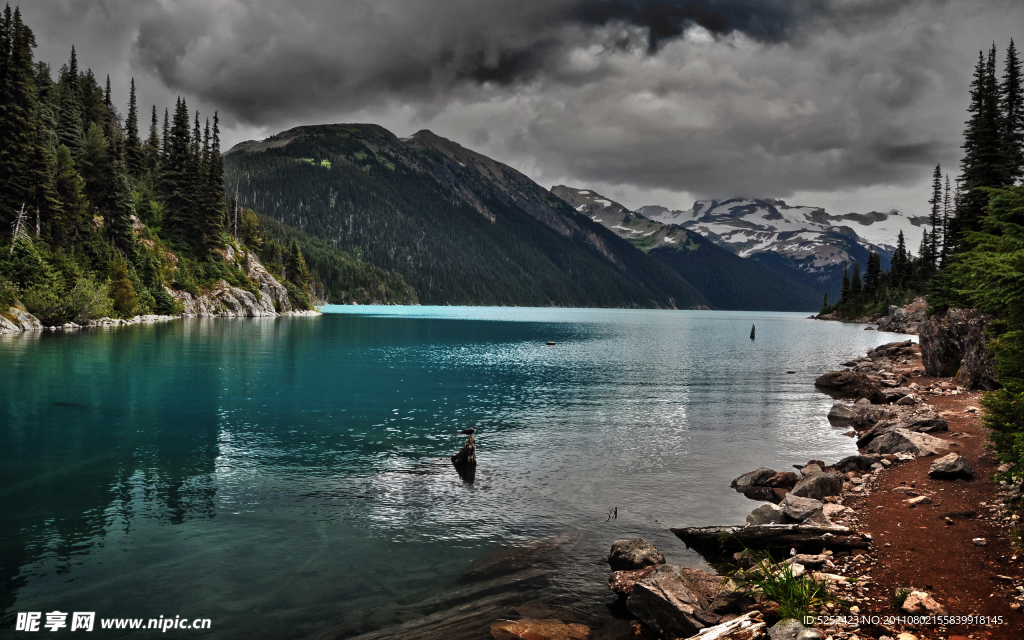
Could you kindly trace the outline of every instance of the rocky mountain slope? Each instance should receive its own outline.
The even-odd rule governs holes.
[[[228,192],[238,191],[241,203],[273,219],[289,225],[379,267],[401,274],[424,304],[696,308],[709,303],[686,279],[570,206],[516,170],[424,130],[403,140],[377,125],[320,125],[299,127],[261,141],[238,144],[225,155]]]
[[[762,261],[776,270],[802,282],[827,287],[832,299],[836,299],[843,268],[856,260],[864,268],[869,252],[876,251],[882,256],[883,269],[887,267],[894,250],[898,233],[903,232],[909,249],[914,250],[928,226],[926,218],[907,215],[895,210],[886,213],[876,212],[833,215],[818,207],[791,206],[780,200],[744,199],[702,200],[686,211],[671,210],[660,206],[641,206],[636,212],[654,221],[676,225],[696,232],[743,257],[760,256]]]
[[[629,210],[624,206],[590,190],[559,185],[552,187],[551,192],[565,201],[577,211],[588,216],[674,270],[696,287],[714,308],[742,310],[798,311],[817,310],[821,304],[824,287],[814,283],[800,282],[761,263],[759,259],[742,257],[691,230],[687,230],[676,224],[666,224]]]

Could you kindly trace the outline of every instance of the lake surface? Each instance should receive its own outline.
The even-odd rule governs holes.
[[[574,609],[584,621],[608,612],[606,551],[615,539],[642,536],[652,540],[672,563],[701,565],[667,527],[740,523],[755,504],[728,488],[733,477],[762,465],[781,470],[815,457],[829,461],[855,453],[854,442],[824,418],[832,401],[812,387],[815,376],[898,336],[791,314],[718,312],[418,307],[328,307],[320,318],[184,320],[160,325],[0,338],[0,610],[7,635],[18,611],[95,611],[98,617],[210,617],[209,632],[171,631],[172,635],[214,637],[302,637],[328,624],[353,634],[415,617],[417,603],[459,586],[459,578],[476,558],[499,545],[517,545],[555,534],[570,542],[549,560],[552,575],[534,595]],[[458,430],[477,426],[479,469],[473,484],[462,482],[447,460],[466,440]]]

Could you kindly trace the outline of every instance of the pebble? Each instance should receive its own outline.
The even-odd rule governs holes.
[[[986,546],[988,541],[984,538],[975,538],[971,540],[975,546]]]

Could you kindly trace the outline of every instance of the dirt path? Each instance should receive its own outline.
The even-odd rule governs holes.
[[[933,480],[926,475],[935,457],[920,458],[894,466],[879,475],[867,496],[844,496],[844,504],[857,510],[861,531],[873,534],[875,546],[864,565],[872,580],[860,606],[861,615],[899,616],[892,597],[900,587],[927,591],[954,616],[1000,616],[1003,624],[943,626],[895,624],[890,629],[909,632],[919,639],[960,639],[1018,640],[1024,638],[1024,611],[1016,599],[1024,590],[1016,587],[1024,584],[1024,556],[1016,556],[1011,548],[1008,524],[998,507],[1000,486],[991,480],[997,465],[989,447],[977,408],[981,395],[978,391],[952,396],[921,394],[949,423],[949,433],[934,434],[952,443],[950,451],[966,456],[975,469],[973,480]],[[933,502],[910,508],[905,500],[916,495],[928,496]],[[933,378],[911,377],[910,381],[926,388],[937,380]],[[881,630],[864,628],[858,634],[877,637]],[[919,359],[906,369],[921,368]],[[984,538],[984,547],[974,543],[973,539]]]

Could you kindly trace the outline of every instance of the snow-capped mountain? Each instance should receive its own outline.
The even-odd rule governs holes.
[[[745,257],[764,252],[774,252],[793,259],[808,271],[818,271],[857,260],[862,262],[868,251],[877,251],[887,259],[894,250],[898,233],[902,230],[909,250],[915,249],[927,227],[927,218],[910,216],[895,210],[885,213],[876,212],[833,215],[818,207],[791,206],[780,200],[742,199],[719,200],[700,200],[688,211],[672,211],[660,206],[643,206],[635,212],[647,218],[692,230]]]
[[[670,246],[687,242],[687,233],[678,226],[655,221],[630,211],[626,207],[591,190],[574,188],[558,184],[550,189],[553,194],[566,202],[580,213],[603,225],[618,235],[646,251],[659,246]]]

